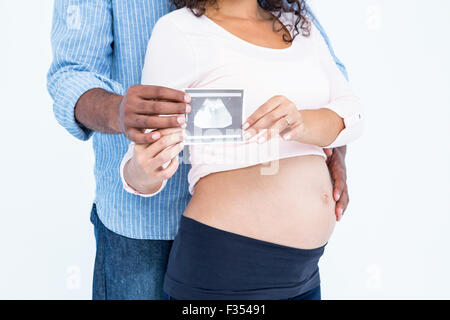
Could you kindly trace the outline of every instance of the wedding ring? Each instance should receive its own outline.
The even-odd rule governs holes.
[[[290,126],[293,124],[289,121],[289,120],[288,116],[285,116],[284,119],[287,123],[289,127]]]

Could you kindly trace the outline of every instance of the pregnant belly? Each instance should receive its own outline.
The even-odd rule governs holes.
[[[324,245],[329,240],[335,225],[335,203],[332,197],[332,185],[327,166],[323,158],[319,156],[303,156],[294,158],[283,159],[275,162],[230,171],[215,173],[202,178],[196,185],[194,195],[185,211],[184,215],[203,223],[219,229],[249,237],[282,245],[303,249],[313,249]]]

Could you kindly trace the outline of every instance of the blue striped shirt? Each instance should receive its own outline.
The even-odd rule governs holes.
[[[51,36],[54,59],[48,75],[48,89],[54,101],[54,114],[59,123],[78,139],[87,140],[92,136],[95,155],[96,203],[99,217],[106,227],[117,234],[136,239],[153,239],[168,240],[174,238],[178,228],[179,219],[190,198],[188,190],[187,174],[190,168],[188,164],[180,164],[179,171],[169,180],[165,189],[157,197],[145,198],[130,194],[123,189],[119,169],[121,160],[126,152],[129,142],[124,135],[105,134],[100,132],[92,132],[75,121],[74,108],[80,96],[90,89],[99,88],[118,94],[123,95],[130,86],[140,83],[142,69],[147,45],[153,27],[159,18],[170,11],[170,0],[55,0],[52,32]],[[315,20],[316,24],[328,43],[328,39],[319,23]],[[338,65],[345,74],[345,67],[336,59]]]

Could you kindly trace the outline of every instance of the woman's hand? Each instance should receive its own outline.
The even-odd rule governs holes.
[[[283,96],[275,96],[267,101],[252,114],[243,125],[243,130],[245,130],[244,137],[247,141],[259,133],[258,139],[258,143],[262,143],[270,139],[275,136],[281,135],[286,140],[295,140],[301,136],[304,129],[304,123],[302,115],[295,104],[285,97]]]
[[[156,192],[161,186],[164,181],[172,177],[178,169],[179,164],[178,155],[183,149],[183,132],[181,128],[171,128],[156,131],[151,134],[154,136],[159,136],[158,140],[151,144],[139,144],[135,145],[134,155],[124,167],[124,177],[127,183],[135,190],[142,194],[151,194]]]
[[[328,146],[333,143],[339,134],[345,127],[343,119],[336,113],[330,109],[326,108],[307,110],[298,110],[295,104],[283,96],[275,96],[269,100],[255,111],[247,120],[243,125],[244,135],[244,139],[249,140],[258,134],[258,143],[262,143],[276,136],[280,135],[285,140],[290,140],[322,147]]]

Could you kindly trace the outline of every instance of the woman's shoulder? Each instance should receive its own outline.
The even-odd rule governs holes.
[[[188,8],[184,7],[184,8],[177,9],[161,17],[157,22],[154,29],[166,29],[175,27],[181,32],[185,32],[189,31],[194,30],[199,27],[202,23],[202,19],[194,15],[194,13]]]

